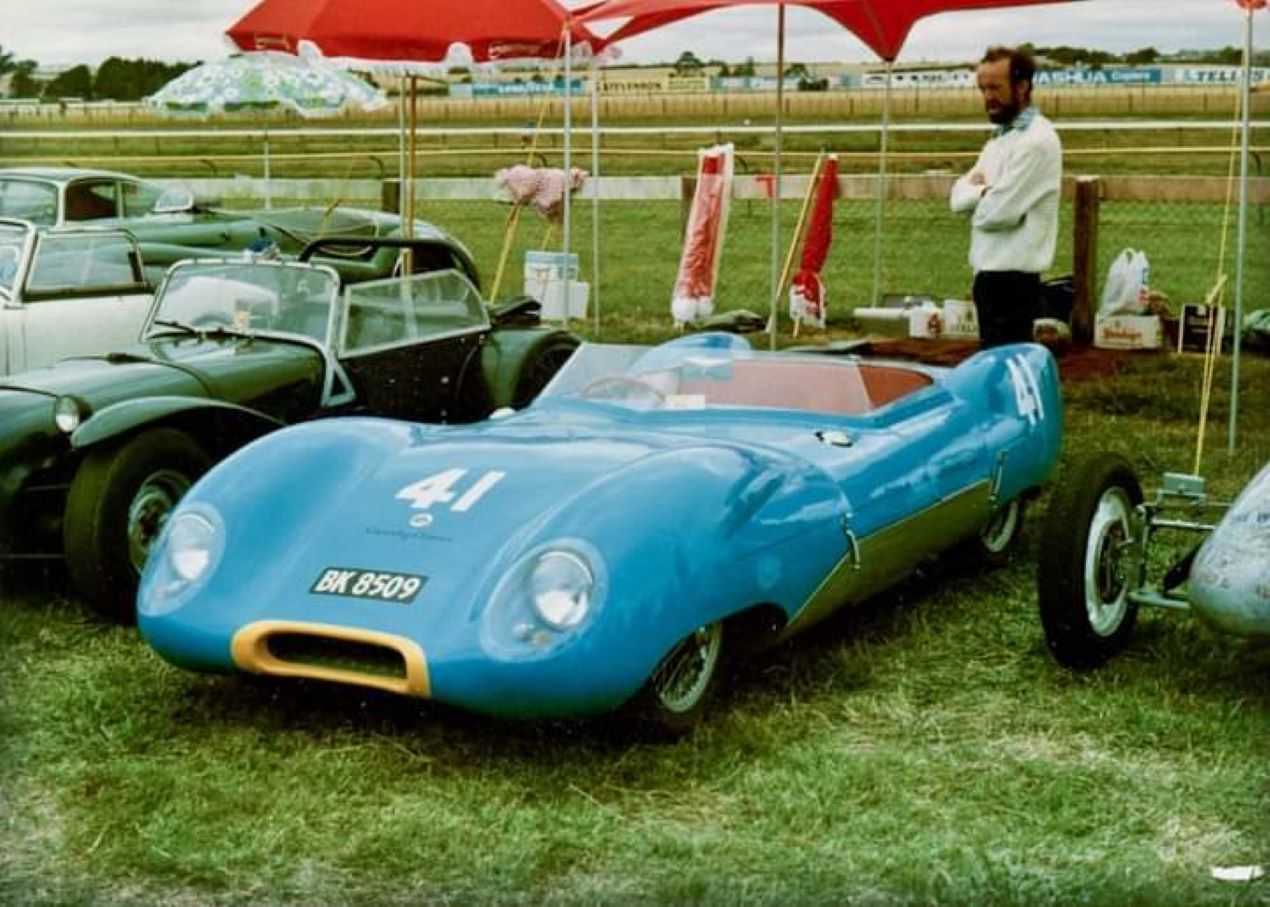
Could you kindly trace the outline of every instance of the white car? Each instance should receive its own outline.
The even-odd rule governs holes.
[[[95,353],[136,341],[153,298],[153,287],[148,282],[135,239],[124,230],[90,228],[42,229],[27,221],[0,218],[0,376],[45,366],[65,357]]]

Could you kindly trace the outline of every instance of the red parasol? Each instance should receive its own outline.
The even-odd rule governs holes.
[[[724,233],[727,219],[733,169],[733,149],[731,145],[722,145],[699,152],[698,180],[689,214],[678,275],[672,295],[672,315],[677,325],[697,321],[711,314]]]
[[[579,12],[579,21],[586,22],[631,17],[618,31],[608,36],[609,40],[629,37],[674,21],[714,10],[741,6],[766,5],[800,6],[814,9],[834,20],[854,34],[884,60],[895,60],[915,22],[927,16],[952,11],[1028,5],[1057,2],[1062,0],[606,0]]]
[[[242,50],[280,50],[297,53],[302,43],[310,44],[326,57],[382,62],[444,62],[456,44],[467,47],[476,63],[521,58],[559,57],[570,13],[555,0],[467,0],[420,2],[401,0],[262,0],[225,32]],[[596,52],[606,43],[584,27],[573,22],[568,29],[572,45],[590,44]]]
[[[826,311],[823,282],[820,275],[827,258],[832,239],[832,222],[834,202],[837,194],[838,158],[832,154],[827,159],[819,177],[815,192],[815,198],[803,245],[800,269],[793,279],[791,294],[791,317],[824,328]]]

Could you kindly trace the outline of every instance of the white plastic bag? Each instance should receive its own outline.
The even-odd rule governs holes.
[[[1104,286],[1098,314],[1106,316],[1140,314],[1146,311],[1149,298],[1149,264],[1145,252],[1126,248],[1112,261]]]

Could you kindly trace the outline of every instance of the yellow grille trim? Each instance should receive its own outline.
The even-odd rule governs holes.
[[[350,627],[303,622],[269,620],[248,624],[235,633],[231,645],[232,658],[239,668],[247,672],[286,677],[298,677],[363,686],[414,697],[427,698],[431,695],[426,658],[422,648],[412,641],[396,635]],[[406,669],[406,678],[391,678],[355,671],[301,664],[279,659],[269,651],[268,638],[278,634],[302,634],[329,639],[374,645],[394,650],[402,656]]]

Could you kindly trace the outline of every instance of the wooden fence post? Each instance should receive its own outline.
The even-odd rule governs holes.
[[[1081,176],[1076,178],[1075,191],[1073,252],[1073,276],[1075,291],[1070,323],[1074,342],[1085,344],[1092,340],[1095,301],[1098,273],[1097,239],[1101,188],[1099,178],[1095,176]]]

